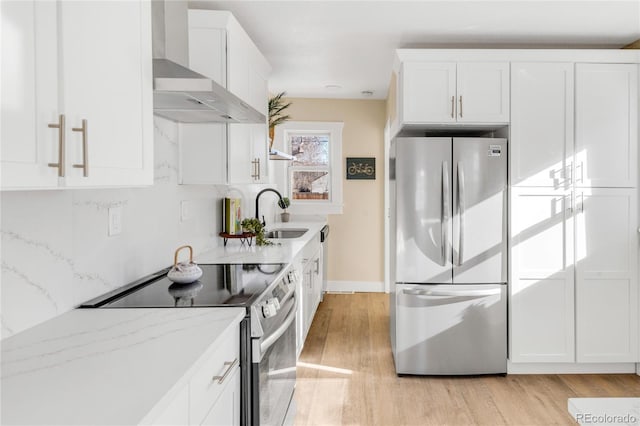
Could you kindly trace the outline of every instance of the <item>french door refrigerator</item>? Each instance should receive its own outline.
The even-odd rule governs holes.
[[[484,138],[407,137],[393,140],[391,152],[391,224],[396,237],[392,239],[392,273],[395,283],[391,296],[391,339],[397,374],[452,375],[497,374],[506,372],[507,344],[507,243],[507,139]]]

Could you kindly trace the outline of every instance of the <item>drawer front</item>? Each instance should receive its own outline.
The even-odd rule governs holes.
[[[233,377],[239,367],[240,358],[239,351],[240,340],[238,327],[234,327],[225,333],[218,348],[203,365],[193,376],[190,382],[190,424],[200,424],[216,401],[220,396],[227,384]]]

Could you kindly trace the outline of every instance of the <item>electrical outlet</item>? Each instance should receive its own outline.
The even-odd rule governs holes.
[[[182,200],[180,206],[180,218],[181,222],[184,222],[190,219],[190,218],[191,211],[190,202],[186,200]]]
[[[117,206],[108,208],[108,236],[114,236],[119,235],[122,231],[122,206]]]

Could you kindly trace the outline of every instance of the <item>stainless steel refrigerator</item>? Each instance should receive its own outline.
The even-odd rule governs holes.
[[[392,143],[390,167],[392,241],[391,270],[395,283],[391,293],[391,339],[397,374],[463,375],[506,373],[507,343],[507,143],[506,139],[486,138],[411,137],[395,139]]]

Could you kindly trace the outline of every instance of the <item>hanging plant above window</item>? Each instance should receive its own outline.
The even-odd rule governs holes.
[[[269,138],[270,142],[269,147],[271,151],[274,137],[274,128],[278,125],[284,123],[292,118],[284,112],[291,104],[291,102],[285,102],[283,98],[287,92],[282,92],[270,98],[268,104],[269,126]]]

